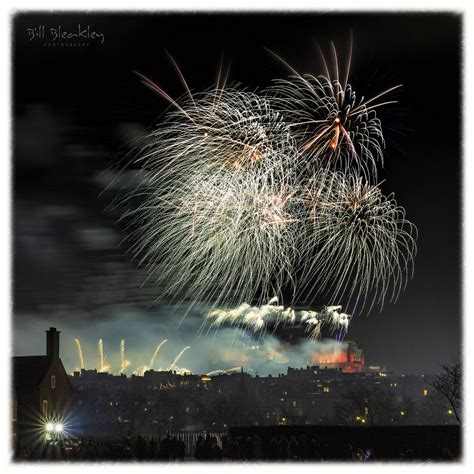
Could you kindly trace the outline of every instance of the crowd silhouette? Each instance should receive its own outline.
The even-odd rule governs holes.
[[[35,449],[28,449],[25,443],[20,441],[16,445],[14,457],[17,461],[107,461],[172,461],[177,462],[186,460],[207,461],[232,461],[236,462],[249,461],[341,461],[368,462],[388,459],[386,458],[379,459],[374,450],[347,443],[335,449],[322,440],[311,438],[304,434],[297,436],[273,436],[269,443],[264,443],[258,435],[236,438],[231,438],[226,435],[221,437],[208,435],[200,435],[195,444],[187,449],[184,440],[168,434],[160,439],[154,437],[146,438],[141,436],[105,438],[80,438],[53,440],[48,443],[38,443]],[[408,448],[402,451],[391,460],[408,461],[421,460],[415,449]],[[446,448],[442,448],[441,460],[448,461],[454,460],[454,455]]]

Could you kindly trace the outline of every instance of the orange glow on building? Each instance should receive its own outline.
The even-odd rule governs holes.
[[[334,368],[340,369],[344,372],[362,372],[365,362],[363,352],[354,342],[350,341],[348,344],[346,351],[340,350],[335,350],[331,353],[313,352],[312,359],[313,364],[321,367]]]
[[[347,353],[343,351],[336,351],[331,354],[323,354],[317,352],[313,353],[312,360],[313,364],[318,365],[332,364],[341,363],[347,363]]]

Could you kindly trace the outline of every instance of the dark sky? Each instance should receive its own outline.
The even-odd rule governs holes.
[[[352,29],[355,44],[351,81],[358,94],[368,97],[390,85],[402,83],[398,107],[381,113],[387,144],[382,190],[395,193],[396,200],[407,209],[407,217],[418,226],[419,236],[414,278],[396,303],[386,305],[381,313],[355,317],[348,335],[364,349],[367,362],[406,372],[433,372],[458,354],[461,337],[461,134],[460,80],[461,60],[461,16],[448,14],[341,15],[309,13],[305,14],[204,15],[28,14],[16,16],[13,59],[14,135],[14,349],[17,354],[43,350],[43,329],[55,323],[69,342],[81,331],[82,337],[98,337],[95,328],[101,327],[119,337],[124,321],[118,313],[140,314],[133,331],[147,333],[147,320],[162,317],[156,309],[146,309],[158,290],[151,287],[139,288],[144,276],[119,244],[122,236],[114,223],[117,216],[105,209],[113,196],[102,192],[110,177],[105,170],[124,153],[133,138],[139,137],[166,109],[166,104],[142,85],[132,70],[146,74],[176,98],[184,92],[163,50],[171,51],[193,89],[209,87],[215,78],[221,54],[232,63],[231,79],[252,88],[269,86],[272,79],[286,76],[288,72],[265,51],[266,46],[287,59],[298,71],[316,74],[321,72],[315,41],[327,50],[332,39],[343,55]],[[104,35],[104,42],[89,40],[89,46],[47,46],[38,37],[31,41],[27,29],[45,25],[46,36],[52,27],[76,32],[78,23]]]

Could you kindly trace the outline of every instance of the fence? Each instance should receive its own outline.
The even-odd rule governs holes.
[[[223,436],[228,434],[228,430],[199,430],[187,431],[183,430],[181,431],[176,431],[170,432],[170,436],[184,441],[186,449],[185,453],[186,457],[194,457],[196,443],[200,436],[204,438],[207,436],[211,436],[216,437],[219,444]]]

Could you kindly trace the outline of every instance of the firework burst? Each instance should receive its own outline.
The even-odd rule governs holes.
[[[221,83],[221,73],[214,89],[193,94],[173,60],[187,94],[176,101],[156,84],[140,75],[145,84],[173,106],[147,139],[147,145],[134,156],[132,165],[142,167],[143,178],[139,186],[122,200],[131,252],[160,288],[160,299],[206,303],[213,307],[207,318],[215,328],[224,323],[241,326],[254,332],[265,331],[270,320],[274,326],[300,321],[312,339],[320,336],[322,327],[327,324],[334,331],[347,332],[350,316],[337,309],[296,313],[291,307],[297,301],[314,302],[317,298],[351,305],[360,301],[362,307],[396,300],[413,270],[416,229],[405,217],[405,210],[398,206],[392,195],[385,197],[375,182],[378,164],[383,164],[384,139],[376,108],[395,102],[386,98],[397,86],[385,90],[370,99],[358,98],[349,83],[351,52],[344,73],[340,73],[336,51],[332,43],[334,69],[332,74],[323,55],[325,74],[317,76],[300,74],[285,62],[294,74],[288,79],[280,80],[263,96]],[[290,302],[290,308],[275,307],[274,301],[283,301],[283,294]],[[222,310],[217,308],[237,306],[235,310]]]
[[[330,300],[338,301],[345,297],[352,301],[360,300],[362,307],[369,301],[370,310],[375,303],[382,307],[387,296],[390,301],[395,301],[407,282],[413,271],[413,262],[416,252],[416,227],[405,218],[405,210],[397,204],[393,196],[384,196],[378,186],[368,184],[360,177],[349,176],[339,173],[332,173],[327,179],[330,184],[320,185],[317,199],[307,201],[306,230],[300,244],[303,252],[305,265],[300,292],[313,295],[316,290],[330,295]],[[314,192],[307,195],[313,196]]]
[[[292,235],[296,230],[291,211],[295,198],[290,169],[296,158],[296,148],[287,128],[279,114],[273,111],[266,100],[254,94],[233,89],[203,93],[185,101],[167,116],[162,124],[150,137],[151,143],[135,161],[141,163],[146,174],[143,183],[126,201],[138,196],[144,197],[140,206],[125,213],[124,218],[131,220],[130,229],[131,250],[142,264],[146,264],[150,275],[163,289],[162,296],[183,295],[187,298],[217,303],[251,300],[258,294],[262,301],[272,294],[280,294],[282,286],[291,279],[293,259]]]
[[[381,92],[370,99],[358,98],[352,87],[348,82],[351,64],[352,40],[349,57],[344,74],[339,71],[339,63],[334,45],[331,42],[334,67],[332,74],[323,54],[320,50],[326,74],[316,76],[308,74],[300,74],[285,61],[278,56],[272,53],[291,70],[293,75],[287,79],[278,79],[269,91],[269,95],[276,109],[282,112],[290,126],[299,148],[300,153],[304,156],[308,167],[314,170],[322,167],[345,172],[353,172],[367,178],[377,176],[377,163],[383,164],[383,149],[385,145],[381,123],[375,109],[382,106],[396,103],[396,100],[382,100],[386,95],[402,86],[397,85]]]

